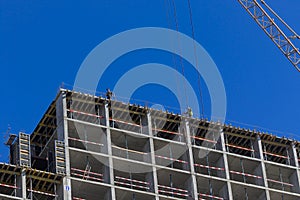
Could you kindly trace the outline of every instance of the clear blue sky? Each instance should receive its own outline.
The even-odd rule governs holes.
[[[167,17],[167,10],[171,8],[166,5],[164,0],[114,1],[109,0],[93,1],[66,1],[0,0],[0,89],[1,93],[0,116],[0,143],[4,142],[3,137],[9,123],[14,134],[20,131],[31,133],[57,92],[59,86],[62,82],[73,84],[77,72],[83,60],[92,49],[102,41],[115,34],[129,29],[148,26],[163,27],[175,29],[173,16]],[[300,110],[299,106],[300,92],[300,75],[244,10],[236,0],[228,1],[212,0],[208,1],[200,0],[191,0],[196,40],[205,47],[217,65],[224,80],[227,96],[227,121],[235,121],[267,128],[288,133],[300,134]],[[107,76],[99,82],[99,90],[103,91],[108,87],[112,87],[118,78],[130,67],[149,62],[155,62],[173,65],[172,56],[164,52],[150,50],[135,52],[124,56],[117,60],[107,72]],[[300,0],[277,1],[267,1],[294,29],[300,32]],[[147,85],[136,91],[134,98],[165,104],[169,106],[177,106],[177,102],[172,99],[173,95],[165,88],[155,85]],[[191,30],[187,0],[175,0],[178,15],[179,31],[191,36]],[[202,85],[206,116],[210,114],[210,102],[206,87]],[[7,160],[7,148],[1,145],[1,160]],[[195,80],[194,87],[198,86]],[[247,125],[240,125],[247,128]]]

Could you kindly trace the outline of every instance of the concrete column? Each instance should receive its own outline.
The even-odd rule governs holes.
[[[300,178],[299,165],[297,151],[294,143],[290,146],[289,151],[290,158],[291,164],[292,165],[297,167],[297,168],[294,173],[290,178],[291,183],[294,185],[293,190],[295,192],[300,193]]]
[[[254,174],[260,176],[263,174],[261,165],[257,166],[254,170]],[[263,179],[261,179],[257,178],[255,183],[258,185],[264,186],[265,183]]]
[[[105,114],[106,124],[107,130],[106,128],[107,144],[107,148],[109,158],[108,167],[110,183],[113,186],[114,186],[114,169],[113,164],[112,151],[111,138],[110,125],[109,118],[110,120],[109,111],[109,106],[107,101],[105,104]],[[112,200],[115,200],[116,198],[115,192],[115,188],[113,187],[111,187],[111,196]]]
[[[157,173],[155,165],[156,164],[155,157],[155,153],[153,137],[152,126],[151,116],[149,111],[147,111],[147,125],[148,131],[150,138],[149,137],[150,149],[150,154],[152,163],[153,177],[153,188],[156,195],[155,198],[156,200],[160,200],[159,199],[158,193],[159,195],[158,188],[158,184]]]
[[[145,178],[146,182],[149,182],[150,183],[149,188],[150,186],[150,191],[153,191],[154,193],[155,189],[154,180],[152,172],[149,172],[147,173]]]
[[[192,187],[187,190],[190,191],[191,191],[193,199],[198,200],[196,199],[200,199],[198,197],[197,184],[195,171],[194,164],[193,154],[192,147],[191,135],[190,132],[189,123],[188,119],[184,119],[184,123],[185,127],[184,126],[186,133],[186,141],[188,149],[188,157],[189,155],[188,162],[190,163],[191,179],[191,184],[188,186]]]
[[[228,195],[228,191],[227,187],[228,189],[227,185],[224,185],[219,191],[219,195],[222,196],[227,196]]]
[[[151,163],[151,154],[149,153],[148,154],[144,154],[143,157],[143,161],[149,163]],[[150,141],[148,144],[147,142],[143,149],[144,152],[149,152],[151,151],[150,145]]]
[[[262,143],[259,135],[257,135],[257,137],[254,143],[254,146],[255,156],[261,160],[261,166],[263,181],[264,186],[267,188],[268,188],[268,184],[267,177],[266,169],[264,161],[263,150]],[[270,194],[268,189],[266,189],[266,199],[269,200],[270,200]]]
[[[70,160],[68,140],[68,128],[67,111],[66,94],[65,90],[61,90],[61,94],[59,98],[56,103],[56,108],[57,128],[58,140],[60,140],[64,141],[65,145],[66,175],[63,179],[63,184],[60,185],[58,189],[58,199],[66,200],[70,200],[72,199],[71,190],[70,169]]]
[[[265,200],[266,198],[265,194],[263,192],[258,198],[257,200]]]
[[[111,176],[110,178],[110,173],[109,162],[107,161],[108,162],[103,162],[103,163],[105,166],[103,171],[104,173],[103,174],[103,178],[104,182],[110,184]],[[110,191],[109,193],[111,193]]]
[[[299,166],[298,157],[296,149],[294,142],[288,149],[289,156],[290,158],[290,162],[292,166],[300,167]]]
[[[228,181],[227,180],[227,184],[228,194],[229,200],[233,200],[232,189],[230,181],[229,183],[230,177],[230,176],[228,160],[227,154],[225,153],[226,151],[225,138],[224,133],[222,128],[220,128],[220,138],[222,151],[224,152],[223,155],[224,166],[225,172],[225,176]]]
[[[289,179],[290,183],[294,185],[292,188],[292,192],[300,193],[300,189],[298,188],[300,188],[299,181],[300,180],[299,177],[299,169],[295,169],[294,173],[291,175]]]
[[[224,168],[224,156],[221,156],[216,163],[217,165],[218,166],[222,168]],[[225,178],[226,176],[226,174],[224,174],[224,171],[218,170],[217,171],[218,178],[219,177]]]
[[[107,200],[111,200],[112,199],[111,196],[111,192],[109,191],[108,190],[105,194],[104,199]]]
[[[20,189],[17,189],[17,197],[22,197],[20,198],[26,199],[26,193],[27,195],[26,188],[26,172],[25,168],[23,168],[20,175],[16,177],[16,186]]]

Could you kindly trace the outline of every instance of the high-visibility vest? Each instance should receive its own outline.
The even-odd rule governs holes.
[[[188,109],[188,113],[189,117],[192,117],[193,115],[192,109]]]

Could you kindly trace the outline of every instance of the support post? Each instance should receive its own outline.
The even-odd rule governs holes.
[[[192,182],[191,186],[193,187],[188,190],[191,191],[191,194],[194,200],[199,199],[198,196],[198,189],[197,185],[195,169],[194,164],[193,154],[192,147],[191,135],[190,130],[190,126],[189,122],[187,118],[185,118],[184,121],[184,127],[186,134],[186,141],[188,149],[188,154],[189,158],[188,160],[190,164],[191,174]]]
[[[57,126],[57,130],[58,140],[64,141],[65,145],[65,165],[66,175],[63,179],[62,184],[59,186],[58,191],[58,199],[65,200],[70,200],[72,199],[71,190],[70,169],[70,158],[68,140],[68,127],[67,112],[66,91],[61,89],[61,93],[56,103],[56,110]]]
[[[108,109],[112,109],[109,106],[109,102],[106,102],[105,105],[105,112],[106,126],[107,144],[107,148],[109,159],[108,163],[109,165],[107,166],[109,171],[109,180],[111,185],[114,186],[114,170],[113,165],[112,150],[111,137],[110,120],[110,110]],[[113,187],[111,187],[111,197],[112,199],[116,199],[115,190],[115,188]]]
[[[290,146],[289,150],[289,154],[291,159],[291,165],[295,166],[296,167],[295,171],[291,176],[290,180],[293,185],[294,185],[293,190],[295,192],[300,193],[300,177],[299,164],[298,159],[299,159],[297,154],[297,150],[294,143]]]
[[[266,188],[265,193],[266,191],[266,200],[270,200],[270,194],[268,189],[268,185],[266,169],[264,159],[262,143],[259,135],[257,135],[254,145],[254,149],[256,154],[256,157],[261,160],[261,166],[263,181],[263,183]]]
[[[224,166],[225,172],[225,176],[227,180],[229,180],[230,180],[230,174],[229,169],[228,158],[226,152],[226,150],[225,135],[222,128],[220,128],[220,136],[221,146],[223,153]],[[227,185],[229,200],[233,200],[233,197],[231,183],[229,181],[227,181]]]
[[[16,186],[18,187],[16,195],[18,196],[16,197],[20,197],[24,199],[27,199],[26,194],[27,194],[26,187],[26,170],[24,167],[21,172],[21,174],[16,177]]]
[[[149,137],[150,147],[150,153],[152,165],[153,177],[153,183],[150,183],[154,185],[152,186],[156,195],[155,194],[155,199],[158,200],[159,200],[158,184],[157,171],[156,167],[155,166],[156,162],[155,157],[154,140],[153,137],[152,124],[150,112],[151,111],[147,110],[147,125],[148,131],[150,138]]]

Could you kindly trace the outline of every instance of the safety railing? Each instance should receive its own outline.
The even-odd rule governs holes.
[[[85,200],[87,199],[76,197],[72,197],[73,200]]]
[[[144,152],[136,150],[126,148],[114,145],[112,145],[112,147],[113,155],[116,156],[128,159],[144,162],[150,163],[151,161],[151,156],[149,152]]]
[[[71,176],[75,178],[79,178],[85,180],[93,181],[98,182],[103,182],[103,174],[90,171],[91,170],[84,170],[75,168],[71,168]]]
[[[266,164],[267,172],[266,170],[267,175],[267,179],[269,188],[273,188],[279,190],[281,190],[291,192],[295,191],[294,192],[298,190],[298,186],[293,184],[298,182],[296,174],[295,169],[283,168],[281,166],[277,166],[269,164]]]
[[[166,156],[160,155],[155,155],[156,164],[161,166],[165,166],[165,167],[178,169],[182,170],[186,170],[188,171],[190,169],[189,162],[179,157],[180,158],[174,158]]]
[[[185,139],[184,134],[183,134],[179,132],[171,131],[155,128],[152,129],[153,135],[153,136],[166,139],[175,141],[180,142],[185,142]]]
[[[218,196],[202,193],[198,193],[200,199],[202,199],[203,196],[205,199],[202,200],[206,200],[206,198],[219,200],[224,200],[224,198]]]
[[[264,158],[266,161],[270,161],[284,164],[288,164],[289,166],[291,164],[290,159],[290,157],[288,156],[278,154],[265,151],[262,153],[264,154]],[[285,160],[284,163],[282,163],[282,160]]]
[[[0,187],[1,191],[2,194],[11,195],[17,195],[18,192],[22,190],[21,189],[19,186],[18,188],[15,181],[14,185],[9,184],[5,183],[0,183]]]
[[[199,174],[205,174],[211,176],[219,177],[224,178],[225,176],[225,168],[221,167],[214,166],[210,165],[207,165],[195,163],[194,165],[195,169],[195,172]]]
[[[249,137],[245,137],[239,136],[241,130],[238,130],[238,132],[231,133],[225,132],[224,136],[225,142],[226,151],[232,153],[241,155],[249,157],[255,158],[256,154],[255,153],[254,144],[255,140]]]
[[[232,144],[225,144],[226,146],[230,148],[230,147],[233,148],[247,151],[252,152],[256,151],[255,150],[250,148],[245,147]]]
[[[188,196],[189,198],[188,190],[183,189],[174,187],[171,187],[163,185],[158,185],[158,190],[159,194],[180,198],[185,198],[185,200]]]
[[[0,183],[0,187],[4,187],[14,189],[21,189],[17,187],[18,186],[6,184],[2,183]]]
[[[198,146],[202,146],[206,148],[214,149],[218,149],[218,146],[220,146],[218,142],[219,141],[213,140],[215,139],[206,138],[199,136],[190,136],[191,138],[192,144]],[[204,144],[205,142],[205,146]]]
[[[145,152],[129,149],[123,147],[115,146],[117,145],[112,145],[113,153],[114,156],[116,156],[134,160],[137,160],[143,162],[151,162],[150,155],[151,157],[150,152]],[[178,163],[189,166],[189,162],[179,159],[172,158],[165,156],[159,155],[155,155],[156,160],[156,164],[165,166],[169,166],[171,167],[173,166],[172,163]],[[168,162],[161,162],[158,160],[165,160]]]
[[[101,115],[94,113],[85,112],[72,109],[67,109],[67,114],[68,118],[73,119],[74,119],[90,123],[101,125],[105,125],[105,117],[102,115]]]
[[[263,179],[263,177],[262,176],[249,173],[232,170],[229,170],[229,173],[233,175],[233,174],[242,176],[257,179]],[[212,170],[219,171],[225,171],[225,168],[219,167],[211,166],[200,164],[194,163],[195,167],[198,167]],[[278,184],[282,186],[282,185],[292,187],[294,187],[294,185],[290,183],[285,182],[272,179],[268,178],[267,177],[267,181]]]
[[[58,197],[58,195],[56,194],[45,192],[37,190],[31,189],[27,189],[28,192],[30,192],[42,195],[54,197]],[[31,199],[33,199],[32,197]]]
[[[69,146],[75,148],[81,149],[93,152],[102,153],[106,152],[104,148],[105,146],[103,143],[91,141],[79,138],[69,137],[68,138],[69,142]]]
[[[144,126],[141,123],[137,124],[132,121],[126,121],[121,119],[115,118],[109,118],[110,123],[110,127],[120,129],[141,134],[148,134],[148,130],[142,127]]]
[[[115,176],[115,180],[114,181],[115,185],[116,185],[128,188],[140,190],[147,191],[151,190],[150,189],[150,183],[145,181],[138,180],[129,178],[125,178],[120,176]]]
[[[272,179],[267,179],[268,182],[277,183],[275,184],[280,184],[282,187],[282,185],[291,187],[295,187],[294,186],[293,184],[280,181]]]

